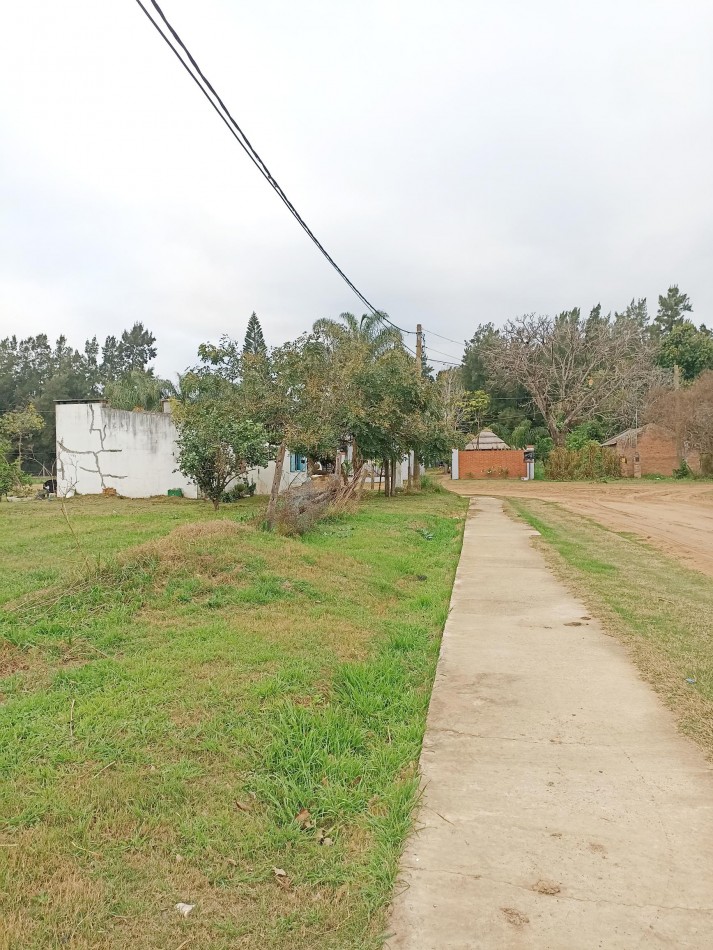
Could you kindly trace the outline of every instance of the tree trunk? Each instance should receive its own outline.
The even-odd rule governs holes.
[[[407,485],[407,489],[410,493],[413,487],[413,479],[412,456],[409,450],[408,457],[408,464]]]
[[[384,492],[386,498],[390,497],[390,462],[388,458],[383,459],[383,474]]]
[[[415,489],[420,491],[421,485],[421,459],[414,449],[413,476],[413,480]]]
[[[396,470],[397,460],[395,456],[390,460],[391,474],[391,488],[390,492],[391,496],[395,496],[396,484]]]
[[[269,501],[266,514],[266,522],[269,530],[273,530],[276,505],[279,493],[284,462],[287,446],[284,440],[280,445],[275,462],[275,468]]]

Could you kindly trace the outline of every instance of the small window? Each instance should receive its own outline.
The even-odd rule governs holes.
[[[290,453],[290,473],[301,472],[307,472],[307,458],[296,453]]]

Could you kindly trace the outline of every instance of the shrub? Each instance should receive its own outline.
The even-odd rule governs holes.
[[[685,459],[682,459],[679,467],[673,470],[673,476],[677,479],[685,479],[694,478],[695,476],[688,463]]]
[[[421,478],[421,491],[427,493],[443,493],[445,490],[441,483],[437,479],[432,476],[424,474]]]
[[[621,476],[620,464],[616,455],[596,442],[590,441],[578,449],[569,449],[561,446],[552,450],[545,464],[545,473],[547,478],[554,480],[580,480],[610,478],[617,478]]]
[[[246,497],[252,497],[256,489],[256,483],[252,482],[236,482],[233,486],[222,494],[221,499],[222,503],[232,503]]]

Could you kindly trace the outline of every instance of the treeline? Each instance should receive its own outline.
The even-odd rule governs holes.
[[[658,298],[657,314],[651,320],[645,299],[634,299],[620,312],[603,314],[600,304],[584,315],[578,307],[553,317],[530,314],[508,321],[502,329],[488,323],[480,326],[466,346],[462,367],[458,370],[467,401],[478,404],[477,423],[489,427],[515,448],[534,442],[539,458],[546,457],[555,445],[579,450],[591,440],[601,441],[651,416],[648,408],[662,391],[672,390],[675,385],[687,386],[708,370],[713,370],[713,333],[704,325],[696,326],[690,317],[693,308],[687,295],[674,285]]]
[[[5,425],[5,439],[11,441],[10,452],[24,436],[23,462],[26,469],[36,471],[53,466],[55,455],[55,400],[88,398],[103,396],[119,408],[155,408],[164,390],[171,390],[170,384],[156,378],[150,364],[156,355],[155,336],[138,321],[118,337],[109,335],[101,345],[96,336],[86,341],[83,350],[72,348],[62,334],[53,345],[46,333],[21,339],[13,336],[0,340],[0,419],[9,413],[16,413]],[[27,428],[17,432],[23,418],[28,422]],[[21,414],[33,406],[35,417]]]

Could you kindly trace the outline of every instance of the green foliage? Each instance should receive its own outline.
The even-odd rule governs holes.
[[[263,425],[243,415],[232,384],[212,379],[205,380],[203,390],[193,402],[176,405],[175,417],[178,430],[178,466],[181,473],[194,481],[202,492],[217,508],[228,485],[248,468],[266,465],[269,457],[268,435]]]
[[[545,464],[545,474],[548,479],[561,481],[566,480],[589,480],[615,478],[621,477],[620,463],[615,453],[608,450],[595,441],[586,443],[578,449],[572,449],[561,446],[553,448]]]
[[[460,401],[460,415],[459,426],[461,430],[469,434],[478,434],[483,427],[483,421],[491,403],[490,395],[482,390],[466,391]]]
[[[32,456],[26,455],[27,460],[48,467],[53,464],[56,450],[55,423],[55,400],[84,399],[102,395],[104,386],[134,371],[144,370],[156,354],[155,337],[141,323],[137,323],[129,330],[125,330],[119,338],[108,336],[101,347],[96,337],[87,340],[82,351],[68,345],[66,337],[61,334],[53,345],[46,334],[19,339],[14,335],[0,340],[0,410],[20,408],[32,404],[44,422],[44,427],[34,433],[32,440]]]
[[[259,320],[255,311],[253,311],[249,319],[246,331],[243,348],[244,353],[256,355],[266,353],[267,349],[262,329]]]
[[[588,442],[600,442],[604,440],[608,434],[605,430],[603,423],[596,419],[582,423],[571,431],[567,436],[565,440],[565,448],[575,450],[583,448]]]
[[[31,484],[31,477],[22,471],[19,457],[12,462],[9,457],[12,452],[12,447],[9,441],[0,434],[0,498],[12,494],[14,490]]]
[[[146,411],[160,411],[162,399],[176,395],[176,389],[170,381],[155,377],[152,370],[140,369],[133,369],[123,376],[107,383],[103,394],[111,406],[116,409],[131,410],[138,409]]]
[[[446,490],[443,486],[440,481],[433,476],[425,473],[421,478],[421,482],[420,489],[422,492],[440,494],[445,492]]]
[[[659,295],[657,315],[654,322],[654,330],[661,334],[668,334],[677,326],[683,323],[687,312],[692,312],[692,306],[687,295],[679,291],[678,285],[673,285],[669,287],[666,295]]]
[[[44,421],[32,404],[25,408],[6,412],[0,416],[0,453],[6,457],[10,453],[14,456],[17,470],[21,473],[23,460],[33,454],[32,438],[44,428]],[[0,495],[4,492],[0,491]]]
[[[233,503],[244,498],[254,496],[256,489],[256,483],[252,481],[238,481],[222,494],[221,499],[222,503]]]
[[[697,329],[692,322],[683,319],[661,338],[657,359],[658,365],[672,369],[677,364],[680,368],[684,381],[691,381],[698,377],[703,371],[713,369],[713,334],[704,325]]]
[[[675,478],[680,480],[685,479],[692,479],[696,477],[689,465],[686,459],[681,459],[679,467],[674,469],[672,474]]]

